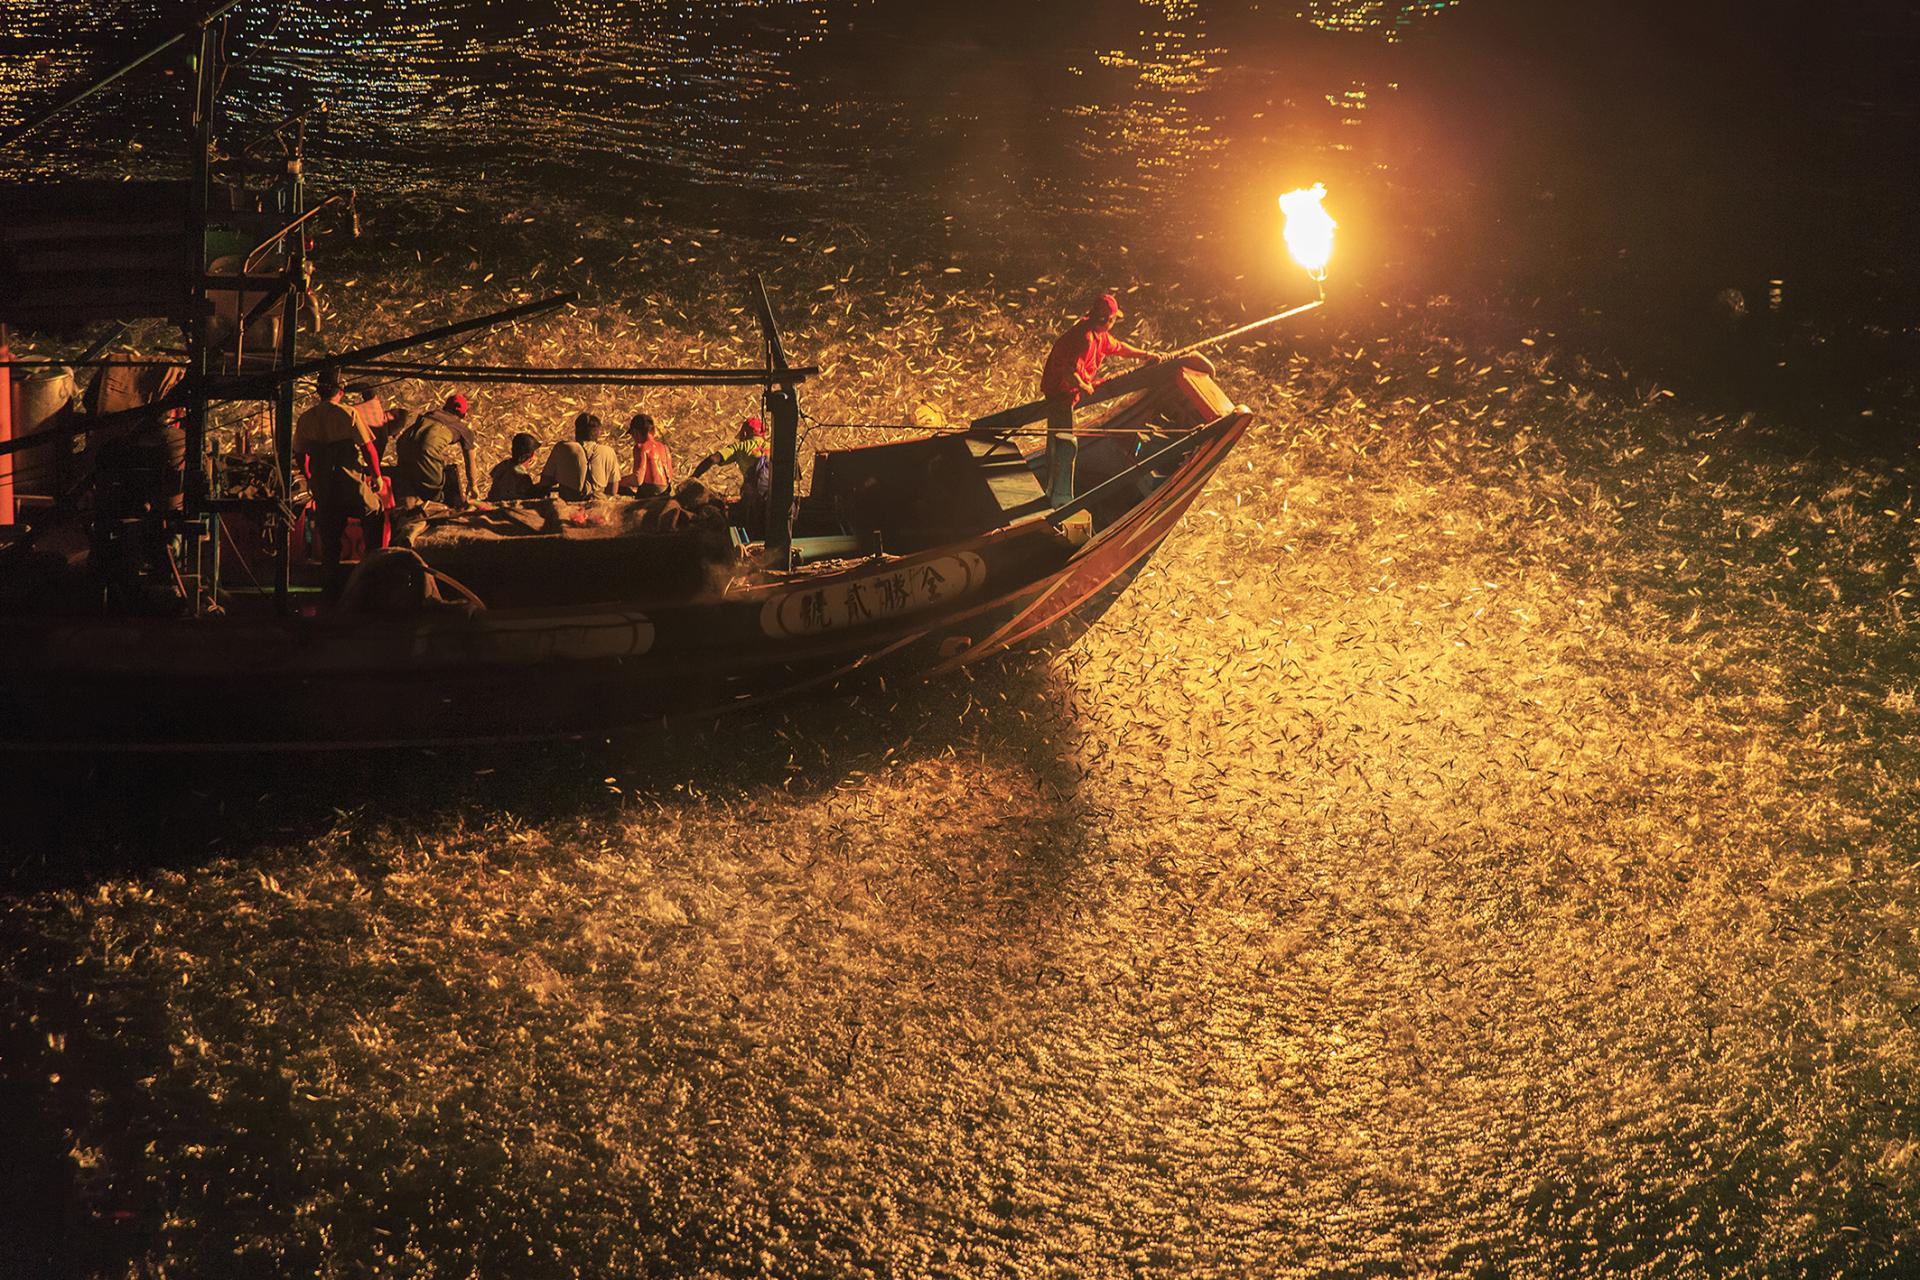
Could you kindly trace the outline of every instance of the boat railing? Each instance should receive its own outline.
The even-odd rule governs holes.
[[[1197,354],[1152,363],[1098,383],[1093,392],[1080,399],[1075,408],[1084,408],[1152,387],[1181,371],[1196,372],[1211,376],[1214,370],[1211,362]],[[1048,411],[1046,399],[1032,401],[972,420],[968,429],[970,433],[985,435],[1004,435],[1046,419]]]
[[[1075,516],[1089,509],[1106,495],[1123,492],[1122,484],[1135,482],[1155,469],[1168,467],[1181,461],[1205,439],[1240,415],[1236,412],[1176,436],[1163,446],[1139,459],[1127,468],[1095,485],[1069,502],[1047,512],[1043,518],[1057,527],[1063,526]]]

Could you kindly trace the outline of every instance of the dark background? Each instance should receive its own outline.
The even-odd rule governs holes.
[[[1898,449],[1912,426],[1915,307],[1916,18],[1910,6],[1879,0],[1828,7],[1771,0],[1565,4],[1467,0],[1402,28],[1395,5],[1141,2],[678,6],[673,19],[634,3],[389,3],[368,8],[329,2],[248,7],[233,24],[234,48],[249,51],[230,84],[237,121],[265,121],[290,104],[323,97],[333,110],[316,138],[316,173],[406,208],[490,201],[624,213],[772,241],[805,227],[852,226],[905,257],[946,255],[974,269],[1043,275],[1075,255],[1128,253],[1135,276],[1176,277],[1232,306],[1258,306],[1288,278],[1272,253],[1272,194],[1303,181],[1327,180],[1343,224],[1341,287],[1400,297],[1428,294],[1518,308],[1731,408],[1776,412],[1807,437]],[[0,120],[27,112],[161,22],[151,3],[88,8],[28,0],[10,6]],[[15,173],[164,169],[174,162],[173,80],[148,70],[4,157]]]

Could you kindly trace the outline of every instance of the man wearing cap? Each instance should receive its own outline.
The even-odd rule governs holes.
[[[467,423],[469,403],[464,395],[450,396],[441,409],[425,414],[399,434],[395,441],[396,468],[394,478],[397,501],[412,504],[435,500],[455,509],[466,506],[466,498],[477,493],[473,477],[473,434]],[[465,468],[463,490],[460,464],[463,460]]]
[[[316,381],[321,401],[303,412],[295,423],[293,444],[313,497],[321,557],[329,594],[339,591],[342,542],[349,519],[360,518],[367,548],[377,548],[385,544],[384,520],[378,488],[381,475],[378,450],[365,423],[342,403],[344,387],[337,369],[323,368]]]
[[[1042,372],[1041,391],[1047,408],[1049,437],[1048,470],[1049,502],[1056,508],[1072,502],[1077,443],[1073,431],[1073,410],[1083,395],[1093,392],[1099,381],[1098,372],[1108,356],[1116,355],[1147,361],[1159,361],[1159,354],[1130,346],[1112,335],[1111,324],[1124,314],[1112,294],[1102,294],[1089,308],[1085,315],[1055,340]]]
[[[450,395],[442,407],[424,415],[394,440],[396,498],[408,504],[431,500],[458,509],[466,506],[468,497],[478,497],[478,487],[474,486],[474,433],[467,423],[468,404],[466,395]]]
[[[739,512],[738,521],[752,537],[764,536],[771,488],[771,462],[770,441],[765,423],[759,417],[749,417],[740,424],[734,443],[710,454],[696,466],[692,477],[697,479],[713,466],[731,463],[739,468],[741,480],[738,504]]]

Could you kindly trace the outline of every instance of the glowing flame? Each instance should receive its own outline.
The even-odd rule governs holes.
[[[1289,192],[1279,197],[1279,205],[1285,218],[1284,236],[1290,253],[1315,281],[1325,280],[1327,264],[1332,254],[1334,233],[1337,224],[1322,206],[1327,193],[1323,184],[1316,183],[1313,187]]]

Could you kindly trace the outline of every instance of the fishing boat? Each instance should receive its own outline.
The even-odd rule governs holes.
[[[201,46],[193,171],[184,189],[190,240],[173,260],[190,263],[183,287],[134,304],[111,288],[62,310],[56,280],[34,281],[30,252],[11,259],[16,288],[0,295],[0,327],[53,309],[71,321],[132,305],[139,313],[187,316],[181,386],[141,407],[145,415],[178,410],[187,462],[178,500],[142,514],[151,572],[166,607],[121,608],[127,594],[33,588],[45,579],[89,580],[26,520],[11,524],[0,553],[0,748],[29,751],[351,749],[604,735],[666,717],[707,716],[871,679],[920,680],[1004,654],[1055,651],[1074,642],[1135,578],[1248,428],[1252,414],[1222,391],[1204,357],[1173,358],[1101,384],[1080,412],[1082,442],[1073,500],[1054,506],[1043,486],[1042,403],[1020,405],[952,430],[893,435],[882,443],[815,453],[806,492],[798,492],[799,388],[818,371],[790,364],[764,287],[752,282],[767,357],[753,370],[467,368],[464,377],[633,384],[759,385],[771,426],[772,490],[767,527],[754,537],[726,518],[663,528],[659,500],[608,499],[584,508],[549,501],[450,514],[419,530],[408,549],[369,553],[331,606],[303,593],[292,550],[292,411],[294,382],[326,365],[377,370],[394,351],[565,304],[566,295],[353,351],[297,359],[294,340],[310,217],[297,154],[267,184],[225,188],[209,168],[212,90],[221,50],[216,21],[230,4],[206,12],[186,33]],[[270,493],[240,497],[223,489],[206,440],[209,406],[251,399],[273,418]],[[8,244],[60,248],[57,198],[40,237],[10,235],[0,212],[0,274]],[[262,531],[273,553],[258,567],[236,556],[235,523]],[[40,431],[61,438],[108,430],[118,415],[102,412]],[[221,270],[216,233],[243,249]],[[0,438],[0,460],[35,443]],[[263,316],[279,324],[252,337]]]
[[[920,679],[1007,651],[1050,650],[1069,644],[1109,606],[1166,537],[1251,421],[1202,370],[1170,366],[1111,385],[1110,410],[1082,455],[1083,490],[1068,507],[1049,507],[1037,471],[1040,461],[998,425],[819,454],[783,567],[735,528],[626,533],[616,520],[460,541],[456,528],[423,539],[422,563],[445,584],[436,592],[360,604],[352,581],[336,610],[248,617],[238,608],[175,618],[11,617],[0,619],[0,739],[10,748],[52,749],[357,747],[596,735],[666,717],[724,712],[863,678]]]

